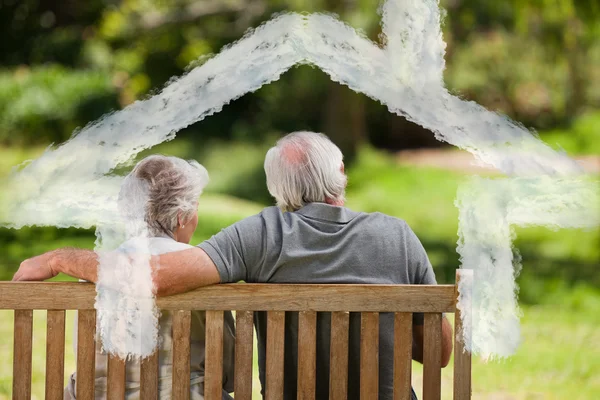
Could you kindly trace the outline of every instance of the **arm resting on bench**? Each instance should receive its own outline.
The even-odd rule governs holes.
[[[446,367],[449,363],[453,347],[453,333],[451,325],[445,316],[442,319],[442,368]],[[415,325],[413,328],[413,343],[412,347],[413,351],[413,360],[423,364],[423,353],[424,329],[423,325]]]
[[[151,257],[151,265],[153,272],[153,282],[157,296],[163,296],[181,293],[200,287],[220,282],[220,277],[216,267],[211,259],[202,249],[196,247],[184,250]],[[19,269],[13,277],[13,281],[39,281],[49,279],[61,273],[91,282],[97,282],[98,259],[95,251],[71,248],[62,248],[42,254],[22,262]]]

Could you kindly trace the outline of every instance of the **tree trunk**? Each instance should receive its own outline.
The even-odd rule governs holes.
[[[366,124],[365,101],[364,95],[356,93],[347,87],[332,81],[328,83],[328,92],[324,110],[325,114],[322,119],[324,127],[323,132],[328,135],[333,142],[341,149],[348,164],[355,159],[359,145],[363,142],[366,136]]]

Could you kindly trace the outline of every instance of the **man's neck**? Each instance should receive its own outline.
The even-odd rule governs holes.
[[[345,204],[343,200],[335,200],[327,199],[326,198],[325,203],[334,206],[343,207]]]

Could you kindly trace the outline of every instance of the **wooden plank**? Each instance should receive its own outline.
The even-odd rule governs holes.
[[[297,400],[314,400],[316,391],[316,346],[317,324],[317,313],[313,311],[301,311],[299,315],[298,340],[298,375]]]
[[[394,323],[394,400],[411,400],[411,375],[412,353],[412,313],[396,313]]]
[[[107,366],[107,400],[123,400],[125,396],[125,383],[126,361],[115,356],[109,355]]]
[[[235,376],[234,391],[236,400],[252,400],[252,381],[253,367],[252,363],[253,357],[253,311],[236,311],[236,335],[235,358]]]
[[[378,400],[379,376],[379,317],[378,313],[368,312],[362,312],[361,317],[360,360],[360,400]]]
[[[423,400],[440,400],[441,396],[441,359],[442,353],[441,318],[441,314],[437,313],[425,313],[424,318],[423,364]]]
[[[90,309],[94,309],[96,293],[95,287],[93,283],[73,282],[0,282],[0,309],[12,309],[16,310],[27,309],[62,309],[67,310]]]
[[[206,311],[206,327],[205,370],[205,399],[210,400],[222,400],[223,376],[223,331],[224,315],[223,311]]]
[[[373,285],[271,284],[227,284],[225,285],[213,285],[181,294],[156,299],[158,308],[165,310],[204,310],[273,311],[314,311],[399,312],[455,312],[455,285]],[[0,309],[94,309],[96,292],[93,284],[73,282],[0,282]]]
[[[16,310],[14,314],[14,341],[13,364],[13,399],[17,400],[24,399],[30,400],[31,396],[32,362],[32,338],[33,316],[33,310]]]
[[[77,352],[77,375],[76,396],[78,400],[90,400],[94,399],[95,377],[95,342],[96,320],[96,310],[80,310],[78,313]]]
[[[173,313],[173,366],[172,393],[173,399],[178,400],[188,399],[190,395],[190,340],[191,318],[191,311],[186,311],[180,310]]]
[[[47,310],[47,333],[46,356],[46,368],[45,395],[46,399],[62,399],[64,392],[64,367],[65,345],[65,310]]]
[[[158,351],[152,354],[152,355],[141,361],[140,389],[140,398],[144,400],[147,399],[158,399],[158,376],[159,378],[158,369]]]
[[[330,372],[329,395],[329,400],[347,400],[348,373],[348,351],[349,329],[349,312],[331,312],[331,319],[330,350]]]
[[[283,398],[284,378],[284,346],[285,324],[285,312],[281,311],[269,311],[267,317],[267,336],[266,359],[266,387],[265,400],[280,400]]]
[[[471,399],[471,368],[472,364],[471,353],[466,350],[463,338],[464,330],[462,318],[463,312],[457,306],[455,314],[454,349],[454,370],[453,395],[454,400],[467,400]],[[456,301],[458,302],[459,293],[458,288],[459,282],[464,278],[472,281],[473,277],[473,270],[456,270]],[[463,290],[471,291],[472,287],[468,284]],[[472,298],[472,293],[464,293],[470,298]],[[469,309],[464,312],[472,312]]]

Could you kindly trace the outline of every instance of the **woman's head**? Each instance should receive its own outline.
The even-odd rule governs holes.
[[[128,216],[142,216],[150,236],[167,235],[180,242],[188,243],[197,225],[197,215],[198,199],[209,180],[207,171],[203,166],[194,161],[186,161],[176,157],[168,157],[160,155],[154,155],[141,160],[126,178],[122,186],[120,196],[121,209],[126,208]]]

